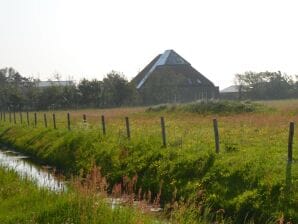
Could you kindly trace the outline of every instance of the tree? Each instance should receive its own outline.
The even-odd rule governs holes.
[[[240,89],[246,92],[248,96],[253,99],[278,99],[287,98],[292,94],[290,94],[293,87],[294,83],[291,77],[286,74],[282,74],[280,71],[276,72],[270,72],[266,71],[266,72],[255,73],[250,71],[243,74],[236,74],[235,77],[236,84],[239,85]]]
[[[11,68],[3,68],[5,69],[0,69],[0,95],[1,93],[0,101],[0,105],[2,109],[15,110],[19,110],[24,106],[26,97],[25,93],[28,88],[27,84],[31,81],[27,78],[21,76],[15,69]]]
[[[79,83],[78,88],[80,95],[80,101],[81,105],[92,107],[99,107],[101,104],[102,86],[103,82],[95,79],[91,80],[93,81],[86,80],[88,79],[84,79]]]
[[[49,109],[62,108],[63,106],[63,96],[62,98],[63,89],[61,86],[53,85],[52,85],[48,87],[45,87],[39,90],[39,96],[38,94],[37,104],[35,105],[36,109]]]
[[[125,104],[129,104],[133,101],[136,94],[135,88],[129,84],[126,78],[120,73],[113,71],[106,76],[103,81],[95,79],[90,81],[86,79],[81,80],[77,87],[74,83],[69,83],[66,85],[62,85],[59,74],[55,74],[56,82],[49,80],[52,85],[45,87],[40,87],[38,84],[39,80],[24,77],[12,68],[0,69],[0,109],[3,110],[43,110],[53,108],[75,108],[79,106],[82,107],[102,107],[121,106]]]
[[[103,102],[103,106],[121,106],[124,104],[130,104],[133,98],[133,86],[129,85],[128,81],[124,76],[124,75],[120,73],[115,71],[111,71],[103,80],[103,96],[102,94]]]
[[[73,85],[64,86],[62,90],[63,105],[61,105],[65,108],[77,108],[79,104],[79,102],[81,95],[77,87],[73,84]]]

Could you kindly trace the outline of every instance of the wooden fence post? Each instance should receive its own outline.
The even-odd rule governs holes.
[[[67,113],[67,125],[69,132],[71,130],[70,123],[70,113]]]
[[[164,147],[168,146],[166,144],[166,135],[165,124],[164,117],[161,117],[161,127],[162,137],[163,147]]]
[[[48,127],[47,122],[47,116],[45,112],[44,115],[44,124],[46,129]]]
[[[127,134],[127,138],[130,139],[131,135],[130,134],[130,129],[129,118],[127,117],[125,117],[126,130]]]
[[[37,115],[35,111],[34,116],[34,127],[37,127]]]
[[[106,135],[106,129],[105,118],[103,114],[101,117],[102,129],[103,135]]]
[[[29,114],[28,110],[26,113],[27,122],[28,128],[30,125]]]
[[[14,110],[13,115],[14,124],[16,124],[16,114]]]
[[[87,122],[86,115],[87,114],[83,114],[83,123],[86,123]]]
[[[20,119],[20,123],[23,124],[23,118],[21,110],[19,113]]]
[[[292,162],[293,148],[293,144],[294,128],[294,122],[290,122],[289,131],[288,147],[288,162]]]
[[[54,112],[52,116],[53,118],[53,128],[56,129],[57,129],[56,124],[56,117]]]
[[[213,119],[214,134],[215,140],[215,145],[216,153],[219,153],[220,148],[219,141],[219,137],[218,126],[217,119]]]
[[[9,113],[9,121],[11,124],[12,121],[11,110]]]

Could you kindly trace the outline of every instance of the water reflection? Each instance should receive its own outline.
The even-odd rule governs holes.
[[[53,175],[50,171],[51,167],[46,166],[42,167],[32,163],[28,158],[30,157],[25,156],[13,151],[6,150],[0,150],[0,166],[16,172],[23,178],[32,180],[32,181],[36,182],[37,186],[44,187],[57,192],[63,191],[67,190],[65,184]]]

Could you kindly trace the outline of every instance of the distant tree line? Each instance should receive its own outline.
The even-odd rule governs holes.
[[[64,108],[79,108],[92,107],[96,108],[105,107],[117,107],[125,105],[132,105],[137,103],[138,97],[134,87],[130,84],[123,74],[113,71],[106,75],[106,77],[102,80],[95,79],[91,80],[83,79],[77,84],[70,82],[66,85],[59,85],[57,81],[49,80],[50,85],[43,87],[39,86],[40,80],[32,78],[28,78],[21,76],[14,68],[4,68],[0,70],[0,109],[9,111],[32,110],[63,109]]]
[[[66,85],[59,85],[59,75],[56,76],[55,80],[49,80],[50,85],[44,86],[40,86],[40,80],[33,78],[24,77],[12,68],[4,68],[0,70],[0,110],[12,111],[31,110],[65,109],[68,108],[95,108],[128,106],[135,105],[146,104],[146,98],[140,96],[135,87],[134,83],[130,83],[124,75],[118,72],[112,71],[105,76],[102,80],[95,79],[91,80],[83,79],[78,83],[70,82]],[[298,98],[298,82],[294,81],[292,77],[280,72],[267,72],[258,73],[254,72],[247,72],[235,75],[235,81],[239,89],[239,98],[244,99],[260,100],[273,99]]]
[[[298,98],[298,82],[294,81],[292,77],[284,73],[279,72],[260,72],[258,73],[249,71],[242,74],[235,74],[235,81],[238,87],[239,91],[239,95],[241,99],[265,100],[274,99]]]

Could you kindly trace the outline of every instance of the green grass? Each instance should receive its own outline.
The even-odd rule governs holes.
[[[56,166],[64,170],[69,174],[87,173],[92,167],[94,163],[101,167],[102,172],[107,178],[112,186],[121,181],[124,176],[132,177],[138,175],[136,190],[141,188],[143,193],[151,191],[154,199],[161,188],[161,203],[166,206],[176,201],[188,204],[187,200],[195,201],[195,208],[199,207],[210,208],[210,214],[217,215],[223,208],[225,219],[235,223],[242,223],[248,220],[253,220],[257,223],[266,223],[269,219],[274,221],[283,216],[294,223],[298,222],[298,162],[287,165],[287,150],[288,126],[290,121],[298,121],[298,105],[289,107],[285,104],[290,111],[279,108],[273,113],[267,110],[254,112],[219,114],[217,118],[219,123],[220,143],[220,154],[215,154],[212,121],[213,115],[193,113],[182,110],[172,112],[162,111],[151,113],[144,113],[145,109],[141,109],[122,112],[105,111],[107,122],[107,135],[103,136],[100,129],[99,116],[103,111],[94,110],[81,112],[87,114],[88,125],[82,124],[80,112],[71,113],[72,121],[72,132],[67,130],[62,118],[66,117],[64,112],[59,112],[58,118],[61,123],[58,130],[43,128],[41,120],[37,128],[16,125],[11,126],[6,123],[0,127],[0,141],[11,145],[48,163]],[[159,117],[165,115],[168,147],[163,149],[161,142]],[[131,124],[131,140],[127,140],[125,135],[124,116],[129,115]],[[191,206],[178,217],[193,217],[198,220],[200,216],[192,211]],[[294,142],[294,161],[298,160],[296,142]],[[294,139],[298,138],[297,131]]]
[[[0,223],[3,224],[9,223],[13,224],[20,223],[75,223],[79,224],[90,223],[114,224],[141,223],[160,223],[156,219],[143,214],[141,212],[129,207],[116,207],[115,209],[111,209],[110,205],[105,202],[103,198],[91,192],[83,193],[77,189],[71,189],[66,193],[57,193],[51,192],[45,189],[40,189],[33,183],[27,180],[21,179],[12,171],[7,171],[0,167]]]

